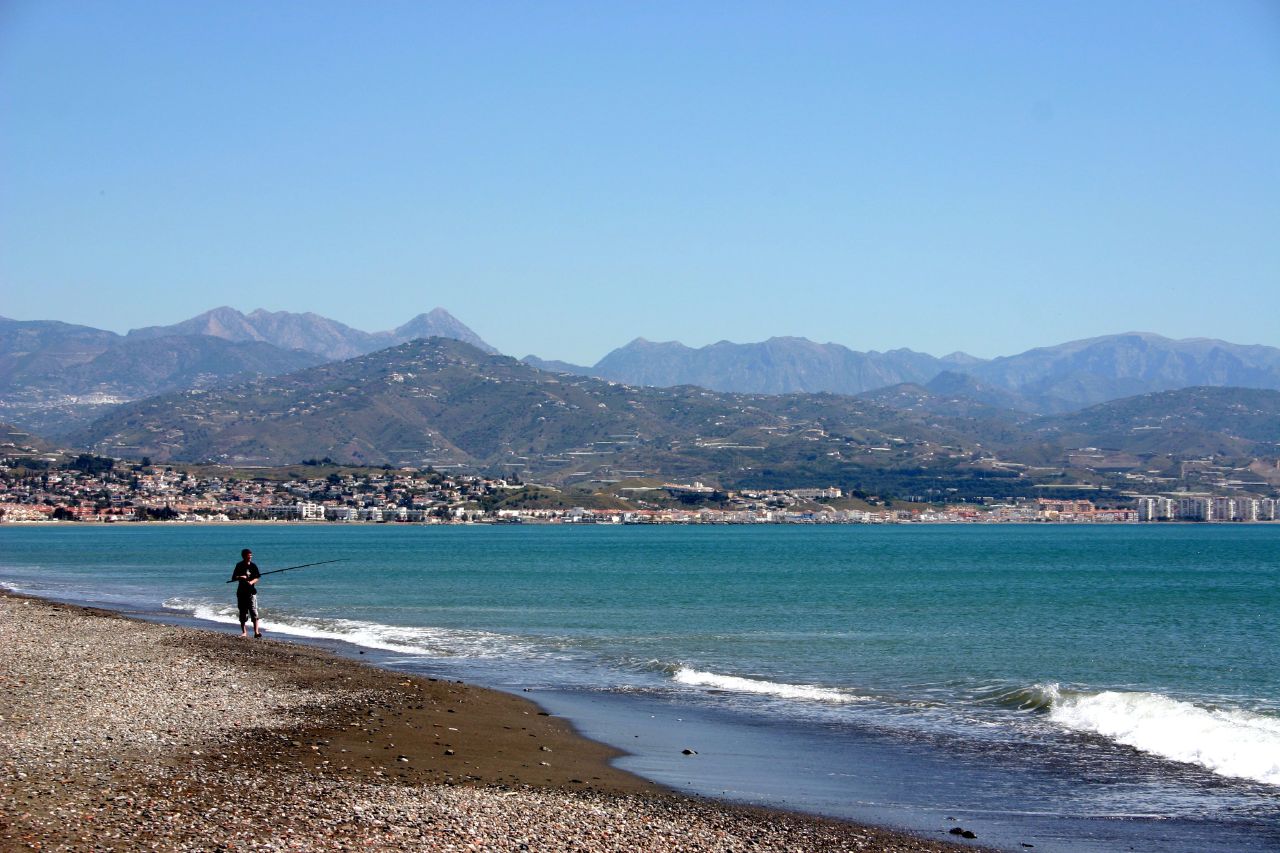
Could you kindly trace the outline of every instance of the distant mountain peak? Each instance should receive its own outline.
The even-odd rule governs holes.
[[[228,306],[219,306],[182,322],[169,326],[155,326],[129,330],[127,337],[135,340],[180,335],[207,335],[233,341],[262,341],[266,339],[257,329],[251,320],[239,311]]]
[[[636,337],[627,344],[614,351],[604,358],[608,359],[613,353],[634,352],[653,353],[660,354],[689,352],[694,351],[682,342],[673,340],[667,341],[654,341],[641,337]]]
[[[306,312],[272,311],[259,307],[244,317],[250,320],[286,320],[295,318],[310,321],[320,321],[344,326],[346,325],[310,311]],[[232,312],[236,309],[225,309]]]
[[[676,342],[657,344],[639,339],[606,355],[590,373],[626,384],[670,387],[690,384],[718,391],[772,394],[819,392],[851,394],[904,381],[926,381],[939,371],[937,361],[930,356],[905,351],[890,354],[858,353],[837,344],[819,344],[801,336],[777,336],[760,343],[740,344],[724,341],[695,349]]]
[[[233,341],[263,341],[285,349],[298,349],[332,360],[349,358],[378,350],[412,339],[437,336],[461,340],[490,353],[498,352],[440,306],[417,316],[394,330],[372,333],[362,331],[313,312],[270,311],[259,307],[247,315],[229,306],[221,306],[171,326],[156,326],[130,330],[128,337],[135,340],[170,336],[205,335]]]
[[[817,345],[814,341],[802,336],[772,336],[765,343],[793,343]],[[731,344],[732,342],[724,340],[719,343],[727,344]]]
[[[438,306],[426,312],[421,312],[399,328],[401,328],[419,322],[458,322],[452,314],[442,307]]]
[[[421,313],[389,333],[385,333],[402,340],[427,337],[445,337],[466,342],[490,354],[497,354],[497,350],[488,344],[446,310],[438,306],[427,312]]]

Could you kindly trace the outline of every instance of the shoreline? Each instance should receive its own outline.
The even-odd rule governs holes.
[[[835,820],[703,799],[677,793],[610,765],[622,752],[581,736],[568,722],[513,694],[379,668],[306,644],[278,640],[248,641],[213,630],[175,626],[5,591],[0,594],[1,682],[13,699],[0,715],[0,846],[33,849],[92,845],[97,849],[378,849],[643,850],[853,850],[926,853],[985,848]]]
[[[706,521],[672,520],[636,522],[573,522],[556,519],[523,520],[519,521],[478,520],[438,522],[389,520],[385,521],[359,521],[272,519],[231,519],[223,520],[195,519],[107,521],[103,520],[14,519],[0,521],[0,526],[58,526],[92,528],[123,526],[224,526],[247,525],[317,527],[412,527],[531,526],[606,527],[723,526],[763,527],[778,526],[812,527],[853,526],[942,526],[1131,527],[1171,527],[1192,526],[1199,527],[1280,526],[1280,519],[1198,521],[1186,519],[1143,521],[1079,521],[1018,519],[949,520],[930,521],[908,520],[864,522],[858,521]]]

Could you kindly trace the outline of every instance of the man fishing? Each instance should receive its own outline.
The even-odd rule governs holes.
[[[243,637],[247,637],[246,624],[251,617],[253,624],[255,638],[261,638],[263,634],[260,626],[256,584],[263,576],[334,563],[343,561],[343,558],[310,563],[262,572],[253,561],[251,549],[241,550],[242,560],[234,566],[232,577],[227,583],[238,583],[236,591],[239,619]]]
[[[255,639],[263,636],[260,625],[256,586],[261,576],[258,566],[253,562],[251,550],[246,548],[241,551],[242,560],[233,568],[232,581],[238,581],[236,592],[239,620],[242,632],[241,636],[247,638],[246,624],[251,616]]]

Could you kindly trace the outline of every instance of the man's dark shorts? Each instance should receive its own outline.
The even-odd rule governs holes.
[[[237,600],[239,615],[239,621],[242,626],[250,619],[255,621],[259,620],[259,614],[256,595],[237,595]]]

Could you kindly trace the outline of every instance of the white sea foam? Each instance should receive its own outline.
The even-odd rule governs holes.
[[[679,667],[672,674],[674,681],[685,685],[706,687],[718,690],[775,696],[782,698],[807,700],[841,704],[864,701],[861,697],[836,689],[810,685],[782,683],[700,671],[685,667]]]
[[[1221,775],[1280,785],[1280,718],[1238,710],[1212,709],[1153,693],[1106,691],[1101,693],[1058,696],[1048,712],[1051,720],[1069,729],[1095,733],[1145,752],[1176,761],[1199,765]],[[1056,685],[1045,689],[1057,695]]]
[[[487,632],[425,627],[394,626],[346,619],[326,619],[288,615],[271,614],[270,632],[302,637],[343,641],[363,647],[400,653],[437,656],[502,657],[527,651],[516,638]],[[230,624],[238,624],[237,609],[232,606],[175,598],[164,602],[165,608],[186,612],[197,619]]]

